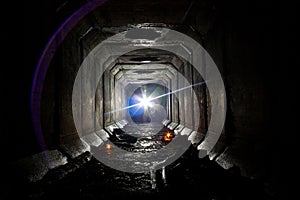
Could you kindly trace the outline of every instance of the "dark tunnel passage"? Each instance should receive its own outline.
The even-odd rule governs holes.
[[[273,96],[274,88],[270,82],[275,78],[268,75],[271,68],[273,36],[271,32],[272,18],[266,10],[271,2],[259,4],[248,2],[248,7],[237,1],[228,2],[203,0],[198,1],[190,0],[119,1],[115,0],[71,1],[56,0],[40,3],[46,16],[35,24],[48,23],[50,26],[42,25],[46,47],[35,54],[40,54],[32,81],[31,100],[32,127],[33,141],[29,141],[27,149],[16,148],[15,157],[9,165],[13,175],[9,181],[8,197],[18,196],[31,199],[109,199],[113,198],[138,199],[168,199],[180,196],[211,200],[282,199],[283,185],[280,181],[280,166],[276,165],[278,135],[274,126]],[[34,23],[27,29],[34,29]]]

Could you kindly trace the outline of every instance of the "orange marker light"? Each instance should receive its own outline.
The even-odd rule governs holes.
[[[172,133],[171,132],[167,132],[163,139],[165,140],[163,141],[171,141]]]
[[[106,151],[107,154],[111,154],[112,150],[112,145],[107,143],[105,147]]]
[[[106,150],[111,150],[111,145],[110,144],[106,144]]]

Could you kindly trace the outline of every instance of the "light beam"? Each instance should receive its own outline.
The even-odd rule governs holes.
[[[203,81],[204,82],[201,82],[191,85],[181,88],[178,89],[161,95],[155,97],[151,97],[151,94],[148,98],[143,95],[143,98],[138,100],[140,103],[135,104],[122,108],[112,111],[104,113],[105,115],[108,114],[119,112],[124,110],[132,108],[137,106],[142,107],[143,105],[144,109],[146,106],[147,108],[152,106],[153,105],[151,101],[157,99],[176,93],[177,93],[184,90],[191,88],[195,86],[198,86],[203,84],[207,82]]]

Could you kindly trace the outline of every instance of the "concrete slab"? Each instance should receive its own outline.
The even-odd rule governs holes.
[[[166,127],[169,128],[171,130],[173,130],[177,127],[178,123],[172,122]]]
[[[184,126],[180,124],[179,124],[174,131],[175,136],[176,135],[180,133],[184,128]]]
[[[188,138],[189,141],[191,141],[192,145],[196,145],[197,144],[203,139],[205,135],[202,133],[200,133],[196,131],[192,131],[192,132]]]
[[[109,137],[109,134],[103,129],[96,131],[97,136],[99,136],[103,141],[107,141]]]
[[[90,147],[84,140],[80,139],[77,139],[73,141],[65,144],[62,144],[61,147],[71,158],[74,158],[78,156],[87,151],[90,151]]]
[[[183,135],[181,136],[185,135],[189,136],[189,134],[193,131],[190,129],[185,127],[180,133],[180,135]]]
[[[34,155],[23,158],[12,164],[12,168],[14,168],[18,171],[16,173],[20,174],[24,179],[24,181],[31,182],[35,182],[40,180],[46,175],[48,171],[59,166],[63,165],[67,163],[67,159],[60,151],[56,150],[47,150],[40,153],[34,154]]]

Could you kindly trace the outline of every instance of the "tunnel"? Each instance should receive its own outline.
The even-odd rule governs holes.
[[[14,158],[9,168],[14,176],[9,181],[11,188],[22,188],[18,195],[11,189],[7,190],[8,196],[20,195],[25,198],[36,199],[66,198],[71,199],[103,199],[114,198],[137,199],[160,199],[175,198],[180,195],[210,200],[277,199],[281,194],[278,188],[282,188],[274,154],[278,137],[275,127],[270,128],[274,121],[272,97],[275,90],[270,82],[275,77],[270,75],[273,39],[269,26],[274,22],[266,10],[271,2],[258,4],[247,0],[247,7],[238,1],[176,0],[132,1],[103,0],[85,1],[80,0],[70,1],[57,0],[39,3],[44,24],[40,30],[43,34],[43,44],[34,52],[25,52],[29,55],[33,55],[34,70],[31,80],[30,100],[31,136],[19,133],[29,145],[25,149],[16,148]],[[31,18],[33,24],[27,26],[34,33],[34,22],[41,24],[39,20]]]

